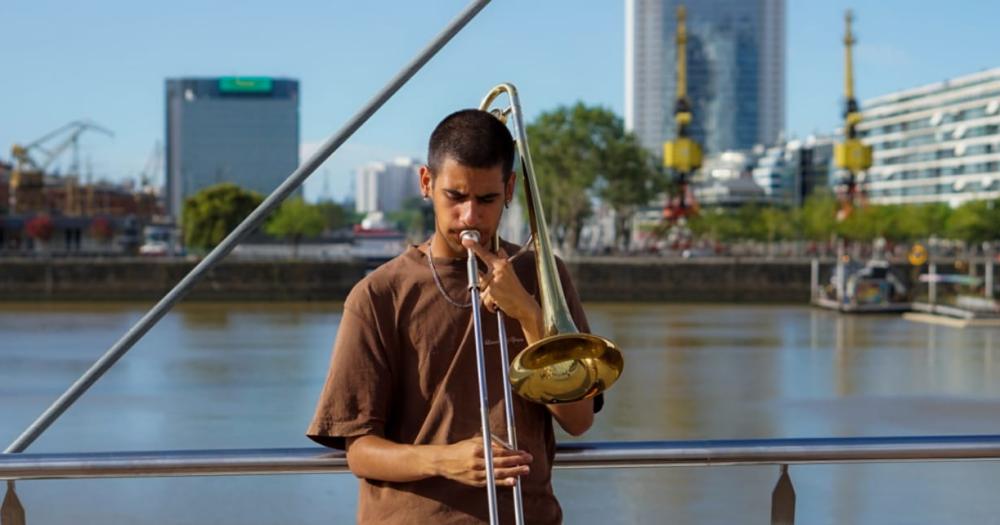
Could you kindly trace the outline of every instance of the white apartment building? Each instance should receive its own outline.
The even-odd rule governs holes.
[[[968,200],[1000,198],[1000,67],[924,86],[892,93],[865,101],[862,105],[863,120],[859,127],[859,133],[864,142],[873,146],[873,165],[860,181],[860,187],[870,202],[880,204],[903,204],[941,202],[956,206]]]
[[[356,211],[360,213],[380,212],[389,213],[400,210],[409,198],[420,197],[419,184],[419,170],[421,163],[415,159],[407,158],[398,158],[391,162],[373,162],[359,168],[356,173]]]

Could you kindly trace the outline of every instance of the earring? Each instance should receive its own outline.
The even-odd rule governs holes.
[[[505,201],[505,203],[504,207],[509,209],[510,205],[510,201],[508,200],[509,201]]]

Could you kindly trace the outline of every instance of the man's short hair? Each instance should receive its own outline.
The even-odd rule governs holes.
[[[495,166],[501,166],[503,174],[503,182],[507,183],[513,168],[514,148],[513,138],[508,128],[490,113],[476,109],[466,109],[450,114],[440,122],[431,134],[428,149],[428,163],[432,176],[436,174],[447,158],[451,158],[462,165],[473,168],[491,168]]]

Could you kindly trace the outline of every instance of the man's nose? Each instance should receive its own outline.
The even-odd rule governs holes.
[[[467,202],[463,203],[460,215],[460,219],[465,226],[474,227],[477,225],[479,212],[478,205],[474,199],[469,199]]]

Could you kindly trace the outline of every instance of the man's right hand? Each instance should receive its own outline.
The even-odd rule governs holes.
[[[436,452],[435,464],[438,475],[472,486],[481,487],[486,485],[487,477],[482,436],[475,436],[453,444],[440,446]],[[530,470],[529,466],[533,459],[531,455],[525,451],[511,450],[493,442],[492,447],[495,484],[503,486],[514,486],[517,477],[527,475]]]

